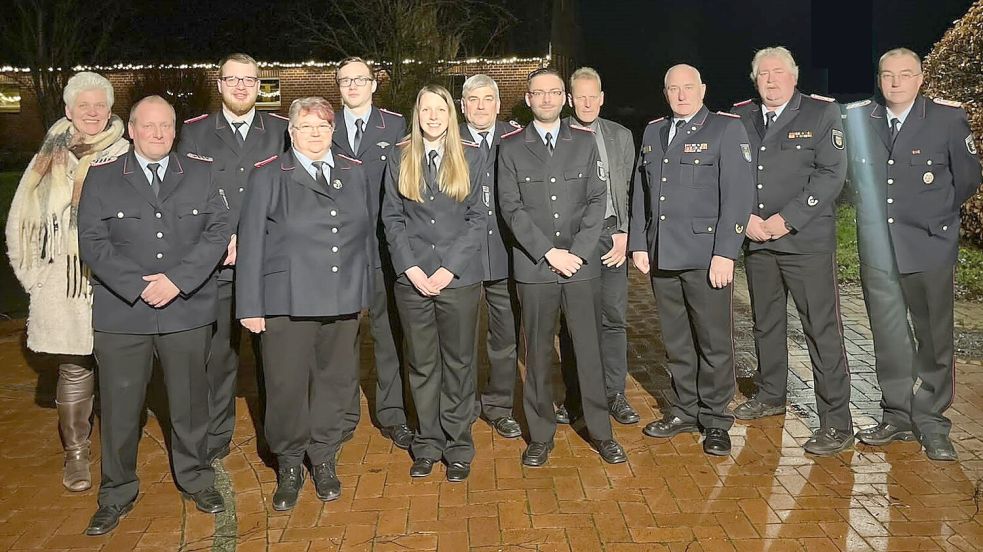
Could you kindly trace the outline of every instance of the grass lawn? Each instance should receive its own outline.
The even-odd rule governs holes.
[[[837,258],[840,282],[860,284],[860,266],[857,247],[855,208],[847,203],[839,206],[837,214],[837,235],[838,243]],[[956,294],[958,299],[978,301],[983,300],[983,250],[977,245],[964,240],[961,244],[957,263],[956,278]]]

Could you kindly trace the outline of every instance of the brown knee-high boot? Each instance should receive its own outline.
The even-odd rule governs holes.
[[[59,374],[56,393],[56,402],[59,419],[59,426],[65,453],[63,483],[66,488],[72,491],[83,491],[91,488],[90,457],[91,418],[93,406],[95,376],[91,369],[75,364],[59,364]]]

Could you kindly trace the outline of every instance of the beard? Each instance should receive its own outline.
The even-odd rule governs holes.
[[[223,103],[228,110],[237,116],[242,116],[249,112],[255,105],[255,100],[251,100],[239,101],[234,98],[230,99],[223,99]]]

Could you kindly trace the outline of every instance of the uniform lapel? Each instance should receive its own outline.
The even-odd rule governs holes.
[[[240,148],[232,132],[232,128],[229,124],[223,112],[220,110],[215,118],[216,124],[215,129],[215,133],[221,141],[225,143],[230,149],[238,154],[240,152]]]
[[[687,123],[677,130],[672,142],[669,146],[669,150],[675,150],[679,148],[701,130],[709,114],[708,108],[704,105]],[[669,125],[673,124],[671,117],[668,121]],[[665,131],[668,139],[668,124]]]
[[[926,100],[924,96],[918,95],[915,100],[893,144],[893,149],[901,149],[898,144],[903,144],[907,147],[907,142],[909,138],[917,136],[920,132],[925,119]],[[888,127],[885,122],[881,121],[884,127]],[[890,134],[888,128],[888,135],[890,141]],[[924,153],[930,154],[929,151]]]
[[[526,128],[524,132],[524,142],[526,146],[535,157],[544,163],[548,165],[551,157],[544,142],[535,127],[534,123],[530,123]]]
[[[755,129],[760,140],[763,140],[765,136],[765,130],[761,106],[758,102],[754,102],[755,108],[751,113],[754,129]]]
[[[147,202],[154,206],[158,205],[158,199],[154,194],[145,173],[139,164],[132,149],[131,149],[124,159],[123,168],[123,174],[125,178]]]
[[[886,119],[886,110],[884,106],[878,103],[871,112],[869,119],[872,126],[875,132],[879,137],[883,143],[888,153],[893,149],[893,145]]]
[[[321,195],[330,197],[327,190],[317,183],[307,170],[297,162],[292,152],[287,155],[285,155],[281,164],[281,169],[286,171],[288,170],[292,171],[291,177],[292,181],[307,188]]]
[[[780,116],[775,120],[765,133],[764,139],[766,140],[780,134],[782,131],[798,114],[801,102],[802,94],[796,90]]]
[[[660,135],[660,143],[662,147],[662,151],[665,152],[668,150],[668,139],[670,126],[673,124],[673,119],[671,115],[665,119],[663,126],[660,130],[659,137]]]
[[[168,166],[161,183],[158,198],[162,204],[168,197],[173,194],[182,181],[184,176],[184,170],[179,157],[173,152],[169,154],[169,161]]]
[[[248,158],[246,156],[249,151],[255,148],[256,145],[263,140],[263,136],[265,132],[265,124],[260,113],[257,111],[254,116],[253,123],[245,139],[241,154],[241,158]]]
[[[334,149],[357,159],[357,155],[352,150],[348,134],[347,122],[344,113],[344,109],[336,113],[335,122],[335,127],[332,140]]]
[[[386,127],[384,118],[379,110],[373,107],[364,128],[363,136],[359,145],[359,151],[355,153],[360,160],[362,156],[370,147],[376,146],[380,136]]]

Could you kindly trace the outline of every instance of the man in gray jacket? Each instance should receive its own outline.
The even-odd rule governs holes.
[[[571,75],[568,102],[575,111],[575,117],[568,118],[568,122],[590,128],[593,132],[603,169],[602,174],[607,186],[607,200],[597,256],[601,264],[600,288],[602,307],[600,342],[601,366],[604,376],[608,409],[612,417],[621,424],[633,424],[639,422],[639,416],[626,400],[625,385],[627,374],[627,339],[625,318],[627,306],[627,275],[626,254],[628,234],[630,180],[635,156],[635,151],[632,133],[620,124],[598,117],[604,100],[600,76],[592,67],[581,67]],[[572,343],[564,320],[560,340],[563,375],[567,390],[567,400],[558,413],[558,420],[564,420],[564,410],[580,403]]]

